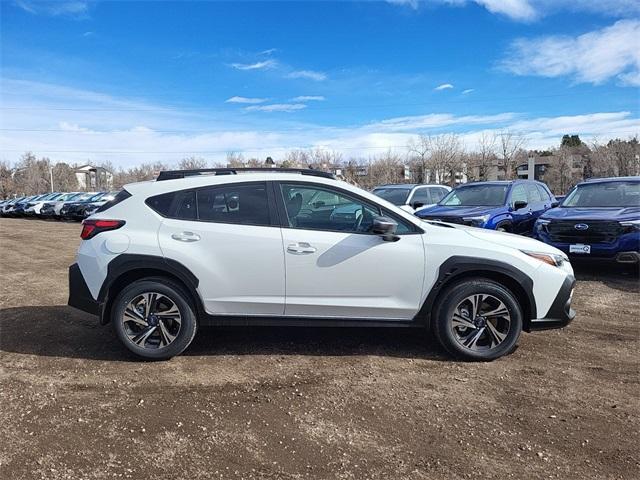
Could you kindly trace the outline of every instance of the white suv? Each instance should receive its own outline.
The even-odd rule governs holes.
[[[330,174],[309,170],[211,169],[207,170],[162,172],[156,181],[129,184],[113,200],[84,222],[76,263],[69,268],[70,305],[100,316],[101,323],[112,322],[122,343],[135,354],[149,359],[166,359],[181,353],[190,343],[200,325],[370,326],[429,328],[449,353],[471,360],[491,360],[513,351],[521,331],[563,327],[576,316],[570,306],[575,281],[570,263],[561,251],[533,239],[458,225],[424,221],[370,193],[333,178]]]
[[[435,205],[447,195],[451,191],[450,187],[444,185],[410,184],[387,184],[373,188],[372,193],[392,203],[402,209],[410,213],[415,213],[416,210],[429,207]]]

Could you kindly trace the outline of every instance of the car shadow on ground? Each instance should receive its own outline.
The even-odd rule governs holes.
[[[603,262],[571,261],[577,281],[596,281],[604,283],[607,287],[626,292],[640,292],[640,274],[637,266]]]
[[[396,329],[382,328],[228,327],[204,327],[199,331],[191,345],[182,355],[195,356],[236,355],[294,355],[339,356],[369,355],[447,361],[451,360],[424,330],[401,328]],[[97,318],[63,305],[4,308],[0,310],[0,351],[50,357],[59,357],[109,361],[138,361],[119,342],[112,327],[99,325]]]

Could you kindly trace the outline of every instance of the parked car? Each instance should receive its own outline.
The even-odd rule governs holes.
[[[72,192],[64,195],[52,202],[46,202],[41,209],[41,216],[44,218],[61,218],[61,212],[63,207],[69,203],[81,201],[91,197],[97,193],[95,192]]]
[[[85,192],[76,197],[63,202],[60,208],[58,217],[61,219],[71,219],[70,212],[75,204],[87,201],[99,192]]]
[[[17,198],[7,199],[0,205],[0,215],[4,217],[4,216],[8,216],[8,209],[16,202],[22,199],[24,197],[15,197]]]
[[[412,213],[420,208],[437,204],[452,188],[442,185],[406,184],[390,184],[379,186],[373,189],[372,193],[390,202],[408,212]]]
[[[57,192],[53,193],[47,194],[42,195],[36,199],[32,200],[28,202],[24,209],[24,215],[28,216],[32,216],[39,215],[41,209],[45,202],[54,200],[62,195],[62,193]]]
[[[6,210],[4,215],[11,217],[17,217],[21,216],[24,210],[25,204],[34,199],[38,197],[36,194],[32,196],[22,197],[22,198],[10,204]]]
[[[111,192],[99,192],[93,195],[81,197],[81,199],[77,201],[69,201],[61,208],[60,213],[61,218],[68,219],[81,220],[87,217],[86,212],[87,207],[98,209],[96,205],[106,203],[107,200],[101,202],[103,198],[108,195],[112,198]]]
[[[511,181],[501,181],[479,182],[462,185],[453,190],[435,206],[418,210],[415,214],[420,218],[501,231],[528,235],[532,233],[533,227],[536,220],[541,214],[558,203],[544,183],[531,180],[515,180]]]
[[[570,191],[560,206],[547,211],[537,220],[535,231],[537,238],[546,243],[552,245],[575,258],[596,259],[605,259],[625,263],[640,263],[640,177],[620,177],[612,178],[592,179],[579,184]]]
[[[563,252],[534,239],[437,222],[426,222],[383,199],[319,171],[297,169],[212,169],[208,170],[161,172],[157,181],[130,184],[89,219],[84,220],[76,262],[69,269],[69,305],[99,316],[102,324],[112,322],[120,340],[132,352],[147,359],[167,359],[187,349],[200,325],[367,326],[429,328],[448,352],[471,360],[492,360],[513,351],[521,332],[566,326],[575,316],[570,303],[575,281],[570,263]],[[313,202],[321,193],[325,200]]]

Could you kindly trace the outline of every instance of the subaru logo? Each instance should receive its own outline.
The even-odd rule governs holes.
[[[576,230],[580,230],[583,231],[588,229],[589,227],[588,225],[583,223],[578,223],[580,224],[575,224],[574,227]]]

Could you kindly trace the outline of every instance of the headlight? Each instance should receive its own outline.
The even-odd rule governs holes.
[[[537,252],[525,251],[521,251],[527,255],[528,255],[552,266],[561,267],[565,261],[568,261],[568,258],[564,255],[548,253]]]
[[[473,226],[480,227],[484,226],[485,224],[488,220],[490,216],[489,214],[485,214],[487,215],[468,217],[463,217],[463,221],[470,222]]]
[[[551,223],[551,221],[546,219],[538,219],[535,224],[535,228],[538,230],[543,230],[547,225]]]
[[[640,218],[639,220],[635,220],[620,222],[620,225],[624,227],[630,231],[640,231]]]

